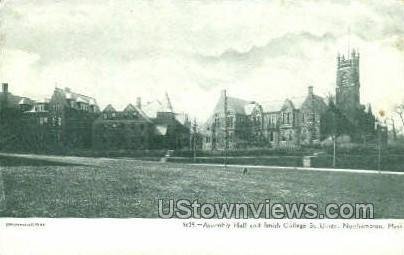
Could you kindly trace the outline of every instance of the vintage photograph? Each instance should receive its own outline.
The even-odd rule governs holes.
[[[0,218],[10,218],[229,219],[404,219],[404,2],[396,0],[344,0],[190,1],[19,0],[0,2]]]

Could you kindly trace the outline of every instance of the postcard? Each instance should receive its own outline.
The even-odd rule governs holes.
[[[404,254],[404,1],[348,0],[239,0],[173,1],[41,0],[2,0],[0,7],[0,254],[353,254]]]

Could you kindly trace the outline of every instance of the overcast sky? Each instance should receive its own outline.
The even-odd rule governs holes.
[[[404,1],[393,0],[333,1],[296,0],[272,1],[153,1],[41,0],[34,1],[14,0],[1,3],[1,43],[0,82],[8,82],[13,93],[39,99],[50,96],[55,86],[70,87],[78,92],[94,96],[102,107],[110,103],[120,108],[134,101],[140,95],[144,101],[163,97],[165,90],[170,94],[174,109],[179,112],[186,111],[202,120],[209,115],[222,89],[228,89],[228,95],[259,101],[279,100],[284,98],[305,95],[309,85],[313,85],[316,93],[324,96],[335,91],[336,57],[338,51],[344,53],[351,47],[359,48],[361,55],[361,89],[362,103],[372,103],[374,110],[387,109],[394,103],[404,100]]]

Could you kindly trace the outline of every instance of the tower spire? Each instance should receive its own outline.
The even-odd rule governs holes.
[[[166,90],[165,94],[165,98],[163,106],[166,111],[169,112],[174,112],[173,109],[169,96]]]

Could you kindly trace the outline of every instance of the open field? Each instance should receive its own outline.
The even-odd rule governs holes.
[[[251,168],[247,175],[243,175],[241,168],[235,167],[208,166],[138,161],[127,159],[87,158],[73,157],[33,156],[26,158],[19,158],[0,156],[0,162],[5,198],[5,208],[0,213],[1,217],[158,217],[157,199],[197,199],[201,202],[262,202],[266,199],[276,202],[300,203],[307,202],[324,205],[328,203],[373,203],[375,207],[375,217],[380,218],[404,218],[404,175],[388,175],[288,170],[268,168]]]

